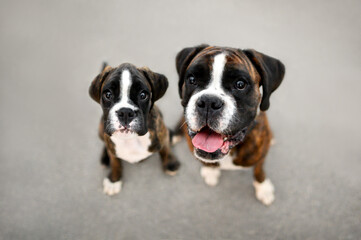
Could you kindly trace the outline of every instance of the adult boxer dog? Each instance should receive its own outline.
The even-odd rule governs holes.
[[[89,89],[89,93],[92,98],[101,105],[103,112],[100,124],[99,131],[100,138],[105,142],[105,146],[101,162],[106,165],[110,165],[111,170],[108,177],[104,179],[103,184],[104,193],[111,195],[119,193],[121,189],[122,185],[121,179],[122,175],[122,160],[132,163],[136,163],[147,158],[154,152],[159,152],[161,158],[163,170],[170,175],[174,175],[178,169],[180,165],[176,158],[172,155],[170,147],[170,134],[163,121],[161,111],[153,104],[164,95],[168,86],[168,80],[164,75],[153,72],[147,68],[138,68],[129,63],[125,63],[115,68],[104,65],[102,72],[93,80]]]
[[[189,146],[196,158],[202,161],[204,165],[201,169],[201,175],[208,185],[216,185],[220,176],[220,169],[240,169],[246,167],[254,166],[254,184],[256,196],[263,204],[268,205],[274,201],[274,187],[270,180],[266,179],[263,167],[266,155],[271,143],[272,135],[265,112],[269,108],[271,95],[281,83],[285,72],[284,65],[278,60],[254,50],[243,50],[232,48],[202,45],[194,47],[186,48],[179,52],[176,58],[176,66],[179,77],[179,92],[184,110],[185,123],[182,128],[186,134]]]

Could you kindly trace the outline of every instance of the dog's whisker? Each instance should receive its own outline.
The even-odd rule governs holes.
[[[186,125],[186,121],[182,122],[184,123],[178,128],[181,129],[184,125],[185,123]]]

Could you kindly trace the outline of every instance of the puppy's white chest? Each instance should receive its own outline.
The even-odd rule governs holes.
[[[135,134],[127,134],[116,132],[110,137],[115,146],[115,152],[117,157],[123,160],[127,161],[131,163],[135,163],[140,161],[150,156],[153,153],[148,151],[148,147],[149,147],[151,143],[150,136],[149,132],[143,136],[139,136]]]

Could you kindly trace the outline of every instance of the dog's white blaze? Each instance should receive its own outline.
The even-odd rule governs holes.
[[[228,126],[234,114],[236,107],[234,97],[226,93],[222,87],[222,77],[224,69],[226,62],[226,53],[220,53],[215,56],[213,62],[212,67],[211,80],[208,86],[203,90],[193,95],[190,99],[188,104],[186,108],[186,118],[190,128],[194,130],[199,130],[199,126],[197,124],[197,118],[195,113],[196,109],[196,103],[199,98],[203,95],[212,95],[218,97],[224,101],[224,106],[222,114],[222,117],[219,122],[219,131],[224,131]]]
[[[121,89],[120,89],[122,94],[121,95],[121,100],[118,104],[119,109],[122,108],[129,108],[133,110],[136,110],[136,106],[133,105],[129,103],[130,97],[129,99],[131,84],[132,86],[131,76],[129,70],[125,69],[122,73],[120,83]]]
[[[133,110],[134,111],[139,109],[134,105],[130,104],[129,101],[130,89],[132,84],[130,71],[126,69],[121,73],[120,86],[121,98],[119,102],[118,102],[113,106],[109,112],[109,118],[113,127],[117,129],[119,127],[120,123],[118,118],[116,112],[122,108],[129,108]],[[133,123],[129,124],[132,125],[132,124]]]
[[[113,133],[111,137],[112,142],[114,143],[115,147],[116,156],[121,159],[127,161],[131,163],[135,163],[140,161],[150,156],[153,153],[148,151],[151,141],[149,132],[142,136],[140,136],[135,133],[129,134],[123,133],[117,131],[117,132]]]
[[[223,72],[226,62],[226,54],[222,53],[215,56],[214,59],[212,67],[213,68],[212,71],[211,81],[207,88],[216,91],[223,91],[223,89],[221,87],[222,78]]]

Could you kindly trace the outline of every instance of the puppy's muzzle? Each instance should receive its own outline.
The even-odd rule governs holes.
[[[120,123],[125,127],[129,127],[129,124],[133,121],[136,116],[136,112],[129,108],[121,108],[116,112],[118,116]]]
[[[211,121],[213,117],[215,117],[222,112],[224,106],[224,102],[219,98],[215,96],[209,95],[202,95],[196,102],[196,108],[202,118]]]

